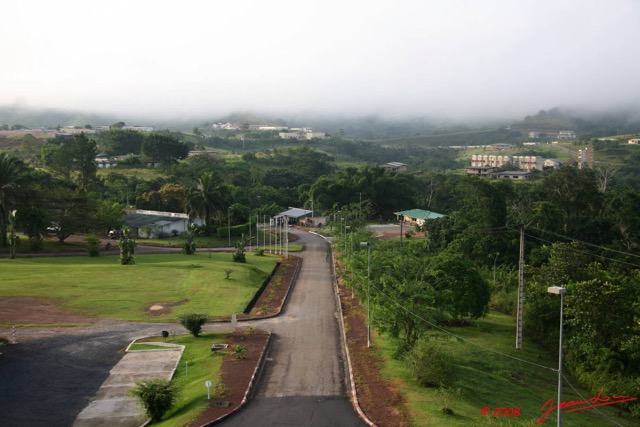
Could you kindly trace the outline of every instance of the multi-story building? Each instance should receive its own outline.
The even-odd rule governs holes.
[[[544,166],[544,158],[537,156],[526,156],[476,155],[472,155],[471,166],[474,167],[491,167],[500,168],[508,165],[512,165],[522,170],[529,171],[536,169],[543,170]]]
[[[576,138],[576,134],[575,131],[571,130],[567,130],[563,131],[559,131],[557,136],[559,140],[560,139],[574,139]]]
[[[578,161],[578,169],[589,168],[593,168],[594,164],[593,149],[589,147],[585,148],[586,149],[579,150]]]

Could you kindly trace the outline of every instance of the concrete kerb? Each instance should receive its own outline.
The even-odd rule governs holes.
[[[129,348],[137,339],[128,345],[126,352],[135,352],[133,353],[149,351],[155,352],[160,351],[170,351],[179,350],[181,354],[177,360],[171,372],[170,379],[173,379],[174,376],[183,354],[186,346],[182,345],[165,343],[155,342],[149,344],[159,345],[169,347],[177,347],[175,348],[168,348],[165,350],[129,350]],[[149,417],[140,427],[145,427],[151,425],[151,420]]]
[[[237,322],[243,322],[261,320],[273,318],[280,316],[285,308],[287,303],[290,298],[290,295],[297,281],[299,274],[303,261],[300,257],[300,261],[297,265],[293,278],[281,305],[279,310],[276,313],[267,315],[249,317],[237,318]],[[231,323],[231,320],[223,319],[216,319],[209,322],[210,323]]]
[[[223,415],[216,419],[208,423],[201,425],[200,427],[212,426],[217,424],[237,413],[246,405],[248,401],[253,395],[257,381],[265,365],[266,357],[272,341],[272,334],[270,331],[258,362],[255,368],[246,391],[240,404],[227,414]]]
[[[336,297],[339,314],[339,323],[343,345],[343,348],[346,355],[348,374],[345,378],[347,381],[347,388],[351,393],[351,402],[359,416],[368,426],[377,426],[369,419],[360,406],[355,383],[348,344],[347,345],[346,329],[344,323],[344,316],[339,291],[337,279],[334,268],[333,251],[332,253],[332,273],[335,297]]]

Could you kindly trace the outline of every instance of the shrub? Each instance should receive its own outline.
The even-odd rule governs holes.
[[[139,402],[153,422],[157,422],[161,420],[163,415],[173,406],[177,399],[178,391],[176,385],[159,378],[152,379],[136,382],[133,388],[129,390],[129,395],[138,399]]]
[[[100,255],[100,244],[101,242],[99,238],[94,236],[89,236],[84,238],[85,242],[87,242],[88,246],[88,252],[90,257],[96,257]]]
[[[243,235],[241,240],[236,243],[236,251],[233,256],[233,262],[242,263],[246,263],[245,247],[244,240],[244,235]]]
[[[245,354],[247,350],[247,346],[237,345],[234,348],[234,353],[236,358],[239,359],[243,359]]]
[[[265,251],[264,248],[256,248],[255,253],[256,256],[264,256]]]
[[[225,275],[225,279],[228,280],[230,279],[232,274],[235,271],[231,269],[224,269]]]
[[[208,315],[203,313],[189,313],[182,315],[179,319],[181,324],[195,337],[199,336],[200,332],[202,331],[202,327],[208,319]]]
[[[418,384],[425,387],[440,387],[449,383],[453,373],[453,366],[445,354],[436,346],[425,341],[421,341],[405,356],[405,360],[411,369]]]
[[[123,227],[121,236],[118,240],[118,244],[120,248],[120,265],[131,265],[135,264],[135,259],[134,254],[136,245],[137,245],[136,241],[130,238],[130,231],[128,227]]]

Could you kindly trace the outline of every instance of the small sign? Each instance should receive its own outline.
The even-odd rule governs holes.
[[[205,380],[205,385],[207,388],[207,400],[210,400],[210,388],[212,384],[213,383],[209,380],[207,380],[206,382]]]

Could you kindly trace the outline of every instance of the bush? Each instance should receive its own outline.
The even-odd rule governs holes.
[[[179,319],[181,324],[195,337],[199,335],[202,330],[202,326],[206,323],[208,319],[208,315],[203,313],[187,313],[189,314],[181,315]]]
[[[233,262],[242,263],[246,263],[245,246],[244,242],[245,238],[243,234],[242,237],[236,244],[236,251],[233,255]]]
[[[411,369],[418,384],[425,387],[441,387],[451,382],[453,371],[453,366],[445,354],[436,346],[427,342],[422,341],[412,350],[406,355],[405,360]]]
[[[96,257],[100,255],[100,244],[101,242],[99,238],[94,236],[88,236],[90,237],[85,237],[85,242],[87,242],[88,246],[88,250],[89,256],[94,257]]]
[[[264,256],[265,251],[264,248],[256,248],[255,253],[256,256]]]
[[[166,381],[159,378],[154,378],[137,382],[132,389],[129,390],[129,395],[138,399],[139,403],[145,410],[146,414],[150,417],[152,422],[157,422],[161,420],[163,415],[173,406],[177,399],[178,391],[177,386],[169,381]]]
[[[247,350],[247,346],[237,345],[234,348],[234,353],[236,358],[239,359],[243,359],[245,354]]]

